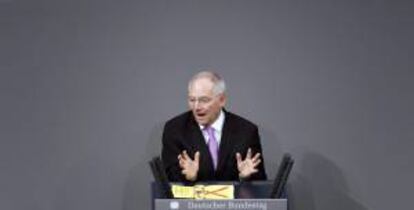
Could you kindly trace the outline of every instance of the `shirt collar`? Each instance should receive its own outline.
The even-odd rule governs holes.
[[[221,110],[219,116],[214,122],[214,123],[211,124],[210,127],[213,127],[215,131],[221,133],[223,126],[225,118],[225,114],[224,114],[223,110]],[[202,130],[206,127],[203,125],[199,125],[201,130]]]

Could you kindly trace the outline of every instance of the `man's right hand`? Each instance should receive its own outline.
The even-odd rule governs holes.
[[[194,181],[197,179],[197,175],[199,168],[199,163],[200,155],[199,151],[196,152],[194,156],[194,160],[190,158],[186,151],[185,150],[180,154],[178,156],[179,166],[180,166],[182,170],[181,172],[185,177],[186,179],[190,181]]]

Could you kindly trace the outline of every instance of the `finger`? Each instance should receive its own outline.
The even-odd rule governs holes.
[[[187,153],[186,149],[185,151],[184,149],[183,154],[184,159],[188,160],[192,160],[191,159]]]
[[[256,168],[261,162],[260,158],[259,160],[253,163],[253,168]]]
[[[180,161],[179,159],[179,166],[182,168],[184,168],[185,164],[185,161],[181,159]]]
[[[178,155],[177,160],[178,158],[179,165],[182,166],[183,159],[181,155]]]
[[[197,163],[199,163],[200,157],[200,153],[198,150],[195,154],[194,161]]]
[[[256,154],[252,159],[253,162],[257,162],[255,161],[259,160],[261,154],[260,153],[256,153]]]
[[[187,174],[186,170],[182,170],[181,172],[184,176],[185,175]]]
[[[246,154],[246,159],[251,159],[252,153],[251,148],[248,148],[247,155]]]
[[[236,153],[236,158],[238,166],[240,163],[241,165],[242,159],[240,153]]]
[[[183,160],[185,160],[184,151],[183,151],[179,154],[179,158]]]

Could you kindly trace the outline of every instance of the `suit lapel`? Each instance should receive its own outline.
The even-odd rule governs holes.
[[[223,125],[221,141],[219,148],[219,157],[218,164],[216,172],[216,174],[220,174],[223,170],[225,170],[224,166],[226,161],[232,160],[233,157],[229,157],[230,154],[231,156],[233,144],[231,137],[234,132],[233,125],[234,127],[233,119],[231,115],[226,112],[225,113],[225,121]]]

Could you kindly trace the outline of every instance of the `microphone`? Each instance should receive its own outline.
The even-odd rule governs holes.
[[[149,162],[150,167],[155,180],[159,187],[161,191],[162,196],[165,198],[173,198],[173,195],[169,181],[165,172],[165,170],[162,162],[160,157],[158,156],[156,157],[155,157],[150,161]]]
[[[279,166],[278,171],[274,180],[274,181],[271,194],[270,193],[270,198],[281,198],[283,194],[286,183],[287,183],[288,177],[293,166],[294,162],[293,158],[292,157],[289,153],[285,153],[283,157]]]

